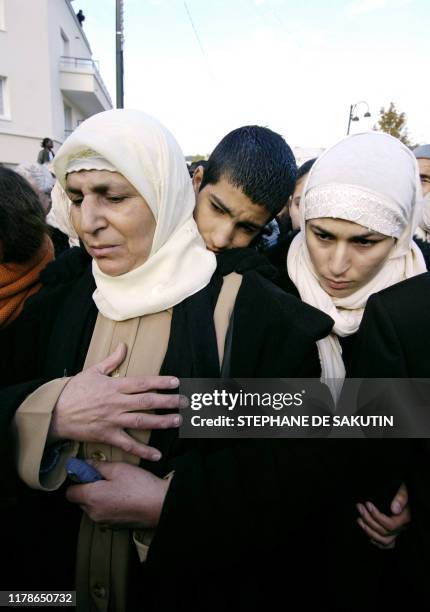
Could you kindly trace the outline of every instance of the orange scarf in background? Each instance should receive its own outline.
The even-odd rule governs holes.
[[[39,290],[41,285],[38,281],[40,272],[45,268],[48,263],[54,259],[54,248],[50,239],[47,235],[41,247],[34,257],[29,262],[21,263],[16,263],[0,264],[0,327],[7,325],[17,318],[23,308],[25,300],[31,295],[35,293]]]

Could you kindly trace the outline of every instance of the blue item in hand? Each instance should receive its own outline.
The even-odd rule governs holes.
[[[75,458],[70,458],[65,462],[66,469],[69,476],[73,481],[80,483],[90,483],[98,481],[103,479],[99,472],[87,463],[85,461]]]

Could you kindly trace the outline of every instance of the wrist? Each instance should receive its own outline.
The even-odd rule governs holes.
[[[64,393],[69,384],[69,383],[72,378],[69,378],[66,383],[62,390],[61,394],[59,396],[52,412],[50,425],[49,427],[47,440],[48,444],[52,444],[57,442],[61,440],[70,439],[66,432],[61,431],[61,415],[63,411]]]
[[[167,478],[159,480],[157,488],[157,493],[155,502],[153,508],[152,516],[144,523],[147,528],[154,528],[158,526],[163,508],[165,500],[170,484],[173,473]]]
[[[51,420],[51,421],[48,432],[47,439],[47,445],[51,445],[56,443],[60,441],[61,437],[58,432],[57,426],[56,426],[54,414],[53,413]]]

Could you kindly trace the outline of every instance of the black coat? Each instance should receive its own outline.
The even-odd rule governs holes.
[[[430,273],[425,273],[387,288],[371,296],[367,303],[359,330],[356,334],[340,339],[347,378],[430,378]],[[394,484],[393,475],[401,473],[408,487],[413,519],[407,530],[398,537],[395,550],[385,552],[384,572],[381,578],[381,585],[375,598],[380,597],[381,608],[397,609],[401,602],[409,607],[422,598],[430,599],[430,588],[428,580],[428,569],[430,562],[430,446],[429,440],[421,441],[410,439],[376,439],[366,442],[367,446],[373,444],[373,454],[376,462],[384,460],[386,464],[386,478]],[[297,295],[297,290],[288,275],[285,264],[290,244],[297,232],[271,251],[271,261],[279,268],[279,284],[288,292]],[[390,505],[384,494],[369,498],[381,511],[391,515]],[[430,245],[416,239],[429,268],[430,262]],[[370,413],[379,414],[382,408],[379,403]],[[383,405],[387,405],[388,395],[383,400]],[[388,404],[387,413],[391,410]]]
[[[430,273],[427,272],[387,288],[371,296],[368,301],[357,338],[354,358],[349,368],[348,376],[355,377],[380,378],[430,378]]]
[[[430,273],[427,272],[392,286],[370,297],[368,301],[357,339],[355,354],[349,373],[352,377],[383,378],[423,378],[430,379]],[[430,601],[430,588],[428,580],[428,570],[430,563],[430,440],[417,440],[414,444],[414,460],[404,477],[408,487],[412,514],[412,521],[406,532],[399,539],[396,562],[397,572],[405,591],[404,600],[407,601],[410,593],[418,593],[423,600]],[[423,400],[423,405],[430,407],[430,398],[427,393]],[[407,401],[403,407],[407,411]]]
[[[380,457],[375,446],[340,440],[178,440],[176,430],[154,432],[150,443],[162,449],[164,458],[158,465],[141,465],[160,475],[176,470],[145,568],[136,563],[135,601],[148,600],[148,610],[237,610],[278,609],[280,599],[287,607],[295,597],[305,609],[315,605],[320,610],[357,610],[369,605],[385,554],[372,546],[356,526],[355,502],[378,497],[389,500],[402,476],[402,466],[393,464],[391,457]],[[234,269],[244,275],[235,307],[230,376],[235,377],[289,377],[320,376],[315,341],[327,334],[333,324],[330,318],[275,287],[265,276],[272,274],[269,266],[246,251],[230,252],[219,258],[219,267],[209,286],[174,309],[169,345],[162,372],[184,377],[217,376],[215,335],[211,318],[223,275]],[[45,270],[43,290],[29,302],[20,319],[3,334],[1,373],[7,386],[0,393],[2,431],[27,394],[48,380],[81,371],[98,314],[91,297],[95,285],[85,253],[72,250]],[[22,487],[14,492],[19,501],[7,517],[9,544],[17,551],[26,550],[26,556],[15,555],[19,566],[9,565],[9,581],[3,588],[38,589],[71,588],[79,509],[64,501],[64,488],[54,494],[29,491]],[[58,533],[63,534],[58,551]],[[386,479],[389,470],[395,479]]]

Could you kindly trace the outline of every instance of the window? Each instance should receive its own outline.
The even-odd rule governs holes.
[[[68,57],[70,54],[70,43],[69,39],[65,33],[61,27],[60,32],[62,43],[62,56]]]
[[[72,123],[72,110],[68,105],[64,103],[64,108],[65,130],[65,138],[66,138],[71,134],[73,130]]]
[[[0,118],[5,118],[8,114],[7,100],[6,79],[5,77],[0,76]]]
[[[0,31],[6,29],[5,20],[5,0],[0,0]]]

